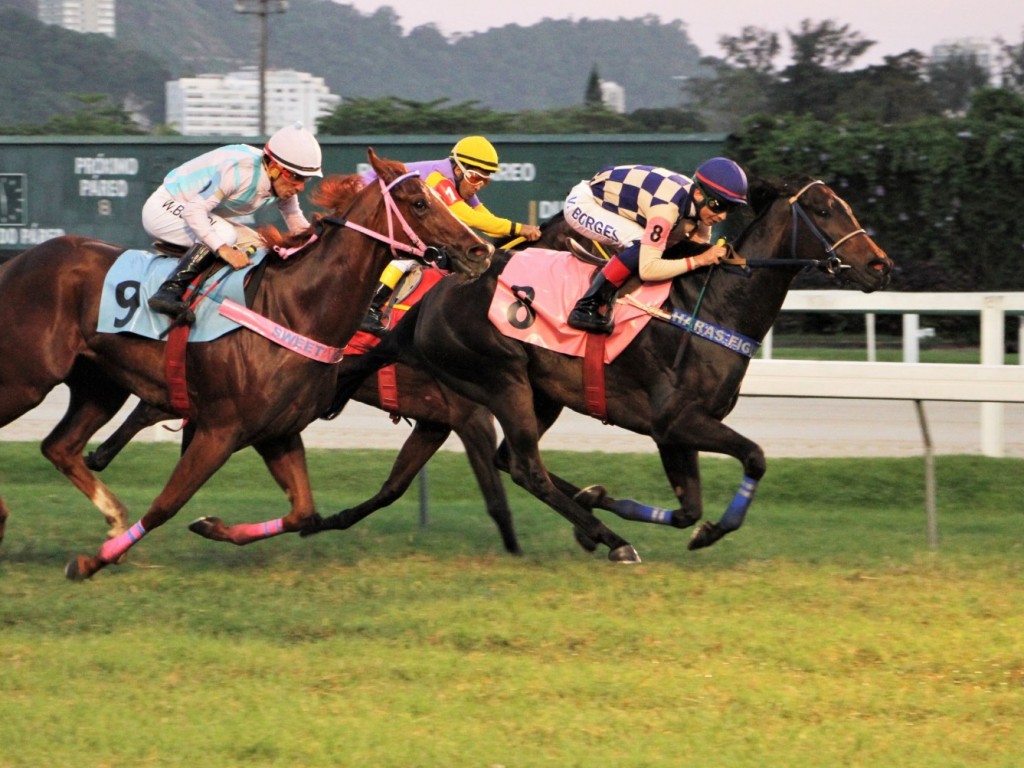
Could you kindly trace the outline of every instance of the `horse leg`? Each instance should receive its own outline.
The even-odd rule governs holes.
[[[2,542],[4,537],[6,521],[9,516],[9,509],[1,497],[0,499],[0,542]]]
[[[591,512],[558,489],[543,463],[539,451],[540,425],[544,423],[543,415],[547,410],[543,402],[534,403],[534,397],[528,383],[523,387],[512,387],[496,394],[493,399],[494,411],[505,435],[506,449],[501,456],[508,459],[508,471],[515,482],[567,519],[586,539],[607,546],[609,550],[608,559],[616,562],[637,563],[641,560],[633,546],[609,528]],[[534,407],[542,414],[539,423]]]
[[[418,420],[409,436],[403,444],[387,479],[374,496],[356,506],[322,518],[316,526],[303,530],[301,536],[307,536],[326,530],[345,530],[376,511],[392,504],[402,496],[410,486],[418,473],[443,444],[451,433],[451,427],[435,422]]]
[[[66,564],[65,576],[72,580],[83,580],[89,578],[105,566],[120,561],[130,548],[140,541],[144,536],[170,519],[188,502],[197,491],[230,457],[237,445],[237,434],[231,430],[197,430],[195,436],[176,465],[163,489],[140,520],[124,532],[105,542],[96,555],[78,555]]]
[[[628,520],[666,525],[678,528],[690,527],[702,517],[702,508],[698,453],[690,449],[659,445],[659,453],[667,476],[680,504],[679,509],[672,510],[646,504],[630,499],[618,499],[611,497],[602,485],[593,485],[582,489],[576,495],[576,499],[586,507],[604,509]]]
[[[300,531],[317,524],[315,508],[301,435],[297,433],[258,443],[253,446],[262,457],[269,471],[291,502],[291,510],[286,516],[256,523],[245,523],[228,526],[219,517],[200,517],[189,525],[189,530],[209,539],[241,545],[287,533]],[[199,441],[198,432],[192,442]],[[193,449],[191,445],[186,453]]]
[[[702,451],[731,455],[742,463],[744,474],[736,493],[720,519],[714,522],[705,520],[692,534],[688,547],[692,550],[709,546],[727,534],[742,526],[759,482],[766,472],[766,463],[763,450],[755,443],[724,424],[718,419],[696,408],[682,408],[672,421],[671,439],[658,442],[659,446],[675,444],[688,446],[683,451],[697,452]],[[672,483],[677,484],[671,475],[672,459],[667,459],[664,450],[661,458]],[[679,497],[685,509],[694,503],[692,486],[686,498]],[[695,522],[699,517],[700,507],[689,507],[688,516]],[[682,478],[692,480],[692,476],[684,470]],[[688,486],[683,482],[684,493]],[[697,488],[699,495],[699,478]]]
[[[497,436],[490,413],[485,408],[474,408],[456,427],[456,431],[466,449],[466,454],[487,504],[487,511],[499,530],[506,551],[514,555],[522,554],[514,528],[512,515],[507,497],[495,459]]]
[[[165,420],[175,418],[172,414],[140,401],[122,424],[96,449],[85,456],[85,464],[91,471],[102,471],[141,430]]]
[[[128,527],[126,506],[87,468],[82,457],[82,453],[90,437],[114,416],[128,398],[128,392],[94,371],[86,371],[80,367],[67,381],[70,391],[69,406],[63,417],[41,444],[42,454],[83,493],[101,513],[109,526],[108,537],[113,538],[123,533]]]

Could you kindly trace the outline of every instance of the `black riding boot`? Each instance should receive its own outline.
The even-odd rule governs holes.
[[[386,332],[386,328],[383,323],[382,316],[382,311],[385,304],[392,294],[394,289],[383,283],[379,283],[371,302],[370,306],[360,325],[360,330],[368,332],[378,336]]]
[[[188,306],[181,299],[188,285],[212,263],[216,257],[206,245],[194,244],[181,258],[172,274],[148,300],[148,305],[153,311],[168,315],[186,324],[191,324],[195,318]]]
[[[614,328],[611,304],[618,287],[609,281],[602,272],[598,272],[584,296],[579,299],[570,313],[567,322],[570,327],[590,332],[610,334]]]

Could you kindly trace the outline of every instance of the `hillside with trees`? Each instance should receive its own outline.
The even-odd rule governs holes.
[[[291,68],[323,77],[331,90],[346,99],[394,97],[425,101],[447,98],[505,111],[538,110],[579,104],[594,65],[604,79],[620,83],[627,91],[627,109],[675,107],[679,96],[677,76],[706,72],[682,22],[663,24],[655,17],[613,21],[545,21],[529,27],[513,25],[447,40],[434,26],[423,26],[404,35],[396,14],[388,7],[368,15],[329,0],[292,0],[286,13],[269,16],[268,65],[272,68]],[[236,13],[232,2],[204,0],[134,0],[117,4],[117,38],[113,40],[97,35],[78,35],[37,23],[33,1],[0,0],[0,55],[16,64],[16,71],[0,68],[0,95],[18,95],[2,120],[8,124],[37,120],[67,106],[67,93],[85,90],[121,95],[130,89],[138,98],[146,85],[145,113],[158,123],[161,115],[148,102],[163,99],[163,83],[153,89],[149,73],[162,69],[164,79],[235,70],[259,63],[259,17]],[[66,37],[79,42],[80,56]]]
[[[404,35],[389,8],[368,16],[326,0],[292,0],[289,12],[275,20],[271,34],[271,63],[323,74],[345,101],[319,124],[324,135],[720,132],[731,136],[727,150],[753,174],[769,176],[798,172],[827,181],[854,207],[872,233],[897,260],[900,290],[1024,290],[1024,223],[1012,216],[1024,187],[1024,40],[996,40],[991,71],[968,49],[951,51],[938,60],[912,49],[869,66],[859,64],[873,43],[855,30],[831,20],[809,21],[784,32],[748,27],[721,39],[719,56],[698,57],[681,24],[663,25],[651,19],[611,22],[547,22],[447,40],[432,26]],[[255,60],[256,20],[232,12],[231,3],[186,1],[168,6],[149,0],[122,4],[118,41],[46,28],[13,7],[28,0],[0,0],[0,89],[6,122],[32,105],[37,125],[6,133],[124,133],[138,130],[124,110],[124,98],[162,92],[162,78],[236,68]],[[597,76],[626,86],[628,114],[610,113],[594,96]],[[658,98],[641,107],[641,81],[656,85]],[[687,80],[677,81],[669,70],[651,70],[653,61],[670,61]],[[814,276],[804,276],[800,285],[814,285]]]

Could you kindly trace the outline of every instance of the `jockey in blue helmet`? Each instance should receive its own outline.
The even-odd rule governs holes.
[[[617,289],[635,272],[645,281],[667,280],[697,268],[716,264],[728,254],[724,245],[710,245],[711,228],[725,220],[730,210],[747,203],[747,180],[744,170],[733,161],[723,157],[714,157],[702,163],[691,178],[661,167],[644,165],[625,165],[606,168],[589,180],[582,181],[571,190],[564,206],[564,215],[569,225],[587,238],[621,249],[597,275],[586,293],[577,302],[568,319],[570,327],[593,332],[609,333],[614,329],[610,304]],[[686,239],[702,248],[694,256],[678,259],[663,259],[666,248]]]

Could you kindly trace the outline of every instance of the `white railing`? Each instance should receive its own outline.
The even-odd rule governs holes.
[[[763,359],[753,361],[740,389],[744,396],[914,400],[922,433],[925,461],[925,499],[928,542],[933,549],[938,545],[934,457],[923,401],[963,401],[980,403],[981,444],[984,456],[1004,456],[1004,403],[1024,403],[1024,293],[896,293],[860,294],[843,291],[792,291],[787,297],[782,311],[841,313],[863,313],[866,317],[868,362],[773,360],[770,333],[763,348]],[[981,324],[979,364],[924,364],[919,362],[919,314],[978,314]],[[903,363],[876,363],[874,318],[877,313],[903,314]],[[1004,366],[1005,315],[1018,314],[1018,366]]]
[[[920,314],[939,315],[975,314],[980,318],[980,339],[979,364],[987,366],[1001,366],[1005,363],[1004,340],[1007,314],[1018,316],[1018,362],[1024,366],[1024,292],[988,293],[915,293],[885,292],[866,294],[849,291],[793,291],[788,294],[782,311],[865,314],[867,362],[876,362],[875,315],[880,314],[903,314],[903,362],[918,364],[921,333],[919,318]],[[983,455],[996,457],[1004,455],[1004,403],[1012,400],[983,401],[980,410],[981,444]],[[773,355],[772,334],[768,335],[762,348],[762,359],[771,360]],[[977,402],[977,398],[957,398],[952,386],[944,388],[949,397],[904,398],[909,399],[969,399]],[[957,366],[942,369],[951,374]]]

